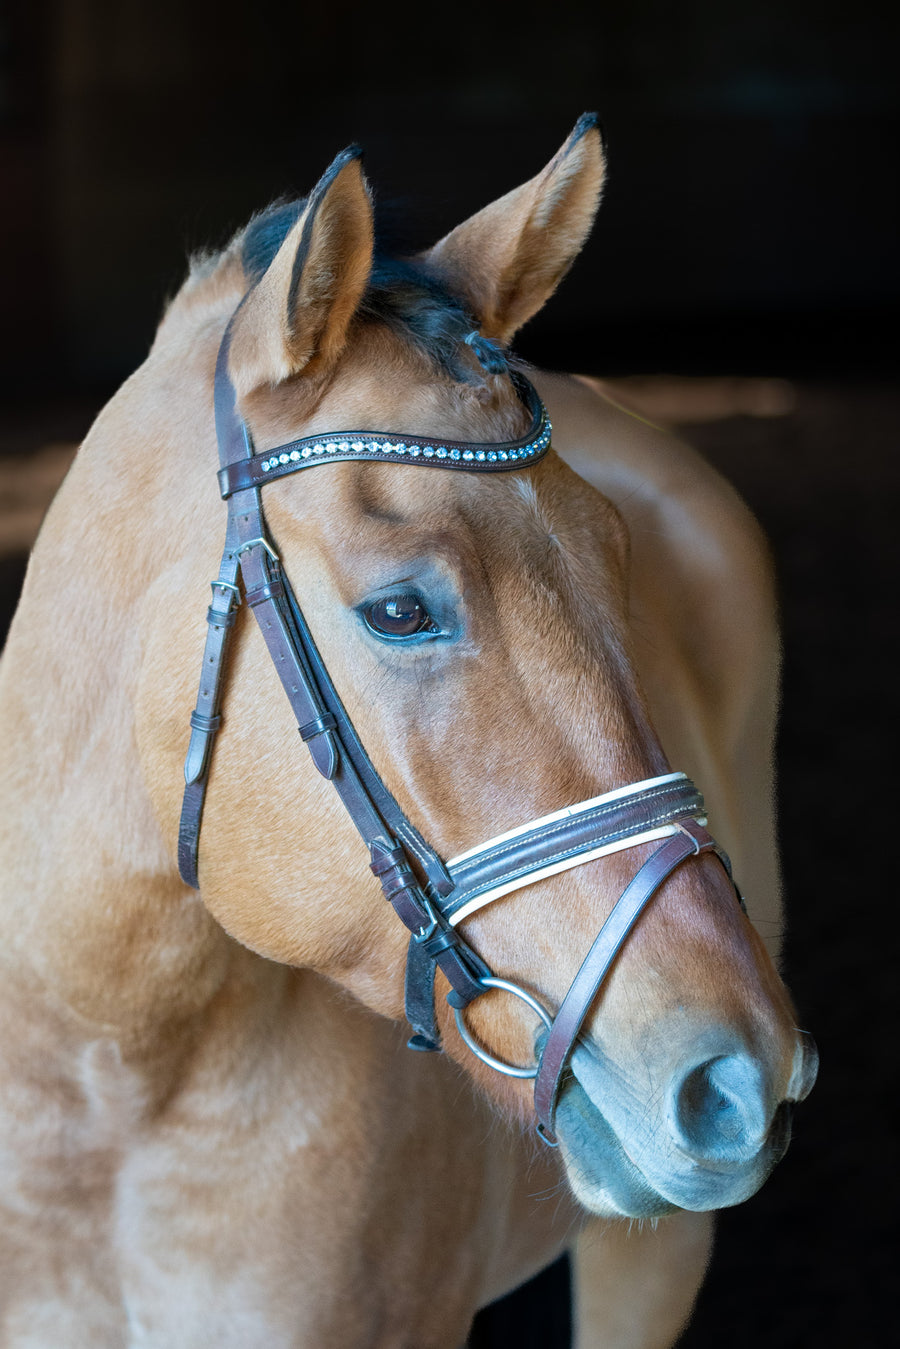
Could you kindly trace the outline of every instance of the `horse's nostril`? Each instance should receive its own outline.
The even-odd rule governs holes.
[[[765,1140],[769,1122],[766,1087],[760,1067],[750,1056],[730,1055],[711,1059],[693,1068],[673,1094],[670,1111],[670,1128],[679,1147],[698,1160],[710,1162],[734,1162],[748,1159],[757,1153]]]

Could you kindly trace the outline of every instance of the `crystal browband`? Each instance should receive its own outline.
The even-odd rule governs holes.
[[[516,372],[512,379],[518,395],[532,415],[532,424],[526,437],[520,440],[490,445],[415,437],[372,431],[349,431],[306,437],[228,464],[218,472],[222,498],[247,488],[256,487],[319,463],[362,460],[423,465],[474,472],[494,472],[523,468],[539,461],[550,448],[552,427],[542,400],[528,380]]]

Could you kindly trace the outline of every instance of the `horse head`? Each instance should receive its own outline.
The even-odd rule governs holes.
[[[314,470],[274,476],[263,497],[265,527],[345,711],[386,790],[438,858],[451,861],[528,823],[637,784],[675,781],[636,675],[629,607],[629,537],[617,508],[549,451],[499,473],[452,471],[337,452]],[[262,463],[287,443],[316,452],[352,428],[387,428],[406,448],[421,439],[454,445],[522,443],[533,425],[507,348],[515,332],[545,303],[575,258],[591,226],[605,173],[601,140],[587,117],[541,174],[469,219],[421,256],[397,260],[375,249],[371,200],[355,150],[340,155],[307,199],[263,214],[214,264],[198,271],[162,324],[153,357],[176,391],[202,374],[206,409],[219,345],[237,419]],[[814,1075],[814,1053],[797,1030],[789,998],[719,856],[689,843],[684,859],[666,875],[582,1012],[577,1045],[567,1058],[553,1117],[564,1167],[576,1197],[593,1212],[642,1216],[735,1204],[759,1187],[787,1144],[789,1103],[805,1096]],[[261,632],[242,606],[229,610],[234,629],[200,839],[199,880],[206,909],[241,943],[271,960],[320,973],[382,1016],[402,1020],[409,933],[385,901],[347,810],[302,746]],[[461,917],[454,927],[476,959],[552,1013],[542,1019],[528,1003],[493,984],[466,1008],[447,1006],[444,974],[437,975],[435,1010],[442,1047],[510,1119],[532,1120],[529,1081],[499,1074],[470,1052],[455,1023],[488,1055],[507,1064],[531,1066],[598,930],[658,844],[643,831],[635,843],[552,874],[549,869]],[[168,836],[178,830],[174,794],[195,653],[186,632],[157,652],[149,775]],[[210,561],[219,536],[209,413],[203,412],[202,447],[184,466],[183,517]]]

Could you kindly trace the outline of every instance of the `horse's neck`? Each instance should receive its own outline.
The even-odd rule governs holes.
[[[119,393],[91,431],[45,522],[29,567],[22,599],[0,667],[0,732],[7,747],[0,782],[0,933],[13,978],[38,979],[86,1028],[106,1026],[122,1034],[149,1034],[155,1017],[191,1017],[218,989],[233,946],[193,894],[185,892],[148,794],[138,753],[135,707],[144,655],[148,591],[171,557],[198,535],[196,482],[203,466],[215,496],[215,445],[205,398],[185,403],[177,386],[208,388],[216,342],[212,333],[179,356],[156,355]],[[179,375],[179,361],[197,366]]]

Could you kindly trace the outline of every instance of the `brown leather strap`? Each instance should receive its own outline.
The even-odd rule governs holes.
[[[236,529],[229,523],[219,574],[212,586],[213,601],[207,612],[207,633],[196,706],[190,717],[191,735],[184,766],[185,790],[179,826],[178,847],[179,869],[184,880],[196,888],[198,884],[198,851],[200,828],[214,739],[221,724],[220,704],[227,648],[241,598],[237,586],[239,567]]]
[[[404,435],[380,431],[347,431],[307,437],[292,441],[252,457],[234,456],[223,463],[218,475],[223,498],[317,465],[345,461],[372,461],[491,473],[526,467],[539,461],[549,450],[552,429],[541,399],[529,381],[518,372],[509,372],[517,394],[532,415],[532,424],[526,436],[518,440],[487,445]]]
[[[440,906],[442,912],[450,919],[479,895],[502,883],[524,877],[538,869],[681,819],[704,816],[704,799],[692,780],[681,778],[634,792],[617,800],[599,802],[596,806],[529,829],[527,833],[498,843],[450,865],[455,888],[450,896]]]
[[[549,1142],[554,1142],[553,1121],[562,1075],[578,1035],[599,990],[629,932],[650,900],[673,871],[689,858],[710,850],[721,857],[730,877],[730,867],[710,834],[692,819],[680,824],[680,832],[667,839],[638,870],[611,911],[576,975],[555,1017],[542,1052],[534,1092],[535,1108],[542,1136]]]

